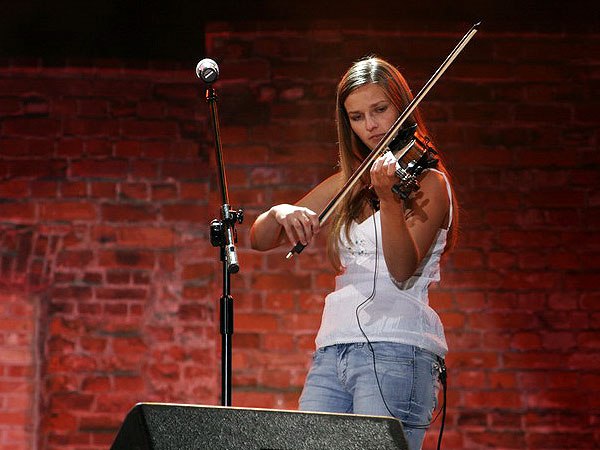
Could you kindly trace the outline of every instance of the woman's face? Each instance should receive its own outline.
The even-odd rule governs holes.
[[[373,83],[359,87],[349,94],[344,103],[344,106],[350,122],[353,131],[368,148],[372,150],[379,142],[397,119],[400,113],[387,96],[385,92],[379,85]]]

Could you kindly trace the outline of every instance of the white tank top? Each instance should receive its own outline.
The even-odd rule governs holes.
[[[440,280],[440,257],[446,245],[448,230],[439,228],[430,249],[413,275],[401,284],[393,279],[386,266],[383,253],[380,214],[378,210],[373,216],[359,224],[355,222],[350,226],[350,243],[341,229],[340,259],[344,270],[336,279],[336,289],[326,297],[321,326],[316,338],[317,348],[344,343],[366,342],[356,320],[356,310],[373,292],[376,255],[377,250],[377,278],[375,282],[375,296],[358,310],[360,323],[370,342],[382,341],[404,343],[422,348],[444,357],[448,349],[441,320],[437,314],[428,304],[428,289],[430,284]],[[452,217],[452,196],[450,184],[442,172],[434,170],[444,176],[450,203],[448,228],[450,228]],[[375,225],[377,230],[377,240],[375,236]]]

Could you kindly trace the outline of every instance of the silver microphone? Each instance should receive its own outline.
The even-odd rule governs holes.
[[[205,58],[198,63],[196,67],[196,75],[206,83],[211,83],[215,82],[218,78],[219,74],[219,69],[217,63],[213,60],[209,58]]]

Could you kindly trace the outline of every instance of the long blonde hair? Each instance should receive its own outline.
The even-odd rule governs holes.
[[[375,83],[383,89],[389,99],[399,111],[403,111],[413,98],[412,94],[405,79],[393,65],[377,57],[368,57],[354,62],[340,81],[337,87],[336,113],[339,148],[339,161],[343,184],[347,181],[371,150],[359,139],[353,131],[344,104],[349,95],[358,88],[368,84]],[[327,247],[329,259],[336,270],[341,271],[342,269],[339,257],[340,232],[344,227],[348,241],[351,223],[359,218],[369,201],[369,197],[365,188],[369,180],[360,180],[350,194],[346,196],[334,214],[329,234]],[[407,120],[405,127],[408,123],[417,124],[415,135],[422,140],[429,136],[419,111],[416,109]],[[445,251],[449,250],[455,242],[459,211],[453,194],[453,213],[451,230]],[[440,160],[437,168],[447,174],[446,170]]]

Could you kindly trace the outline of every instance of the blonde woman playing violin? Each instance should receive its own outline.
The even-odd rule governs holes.
[[[438,315],[428,304],[428,286],[440,278],[439,260],[442,254],[452,247],[457,225],[457,210],[448,176],[441,162],[436,169],[425,170],[419,177],[420,189],[402,200],[390,190],[399,181],[395,174],[396,158],[389,152],[375,160],[367,176],[363,176],[326,223],[320,226],[317,213],[327,205],[369,153],[373,150],[412,99],[407,83],[397,69],[382,59],[371,57],[354,62],[338,84],[336,108],[340,171],[322,182],[294,205],[286,204],[275,205],[257,218],[251,229],[251,245],[255,250],[265,251],[286,243],[308,243],[322,230],[327,233],[329,259],[338,273],[335,290],[326,297],[321,325],[316,338],[316,349],[299,403],[299,410],[372,415],[393,416],[403,423],[411,450],[420,449],[437,402],[439,376],[447,349],[442,323]],[[415,136],[423,139],[428,134],[419,113],[415,110],[408,120],[417,125]]]

